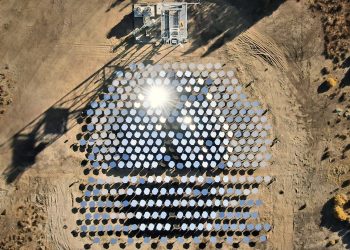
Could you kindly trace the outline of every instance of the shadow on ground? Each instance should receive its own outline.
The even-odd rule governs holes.
[[[350,235],[349,222],[342,222],[335,218],[333,210],[334,208],[334,201],[335,200],[331,199],[323,206],[321,213],[321,222],[320,227],[324,227],[333,232],[339,233],[338,234],[344,244],[346,245],[346,249],[350,249]]]
[[[108,31],[106,37],[110,38],[115,37],[123,40],[112,48],[112,52],[118,53],[116,56],[63,97],[6,141],[1,144],[0,148],[12,147],[12,162],[4,172],[8,183],[14,182],[25,171],[35,163],[37,155],[48,146],[76,125],[79,117],[91,100],[95,99],[104,87],[106,80],[112,76],[115,68],[124,66],[134,62],[150,60],[156,55],[162,54],[162,57],[153,63],[157,63],[177,48],[176,46],[165,46],[154,44],[135,44],[130,32],[133,26],[132,21],[132,13],[124,17],[121,22],[117,24]],[[189,54],[198,48],[209,45],[203,57],[208,55],[247,29],[263,17],[271,14],[284,1],[280,0],[256,0],[248,1],[240,0],[234,1],[217,0],[203,2],[199,5],[190,6],[189,13],[190,19],[189,30],[193,45],[184,53]],[[110,5],[106,12],[120,5],[124,1],[118,0]],[[136,1],[122,7],[125,8]]]
[[[331,88],[327,81],[325,81],[321,83],[317,89],[317,93],[322,94],[320,93],[324,93],[326,92]]]
[[[238,0],[233,1],[225,0],[213,0],[209,1],[204,1],[199,4],[189,6],[188,14],[189,18],[188,33],[189,31],[189,40],[191,44],[190,48],[184,54],[190,54],[199,48],[207,47],[205,53],[202,54],[202,57],[207,56],[249,28],[264,17],[272,14],[284,1],[282,0],[250,0],[252,1]],[[133,28],[133,15],[131,13],[123,17],[122,21],[110,29],[106,36],[108,38],[121,38],[129,34]],[[119,0],[110,5],[115,7],[124,2]]]
[[[245,31],[261,19],[272,14],[284,1],[282,0],[249,0],[251,1],[239,0],[232,1],[226,0],[216,0],[212,1],[205,1],[198,5],[192,5],[189,9],[190,24],[189,25],[190,39],[192,39],[192,47],[186,51],[186,54],[190,54],[197,49],[205,46],[207,47],[206,51],[201,57],[205,57],[221,47],[227,42],[232,40],[241,33]]]
[[[116,0],[112,2],[106,10],[105,12],[108,12],[112,10],[113,9],[118,7],[124,3],[126,3],[126,5],[118,10],[120,11],[120,12],[124,10],[126,8],[133,4],[137,3],[139,1],[137,0],[126,1],[124,0]]]
[[[340,87],[343,87],[350,86],[350,69],[348,69],[340,83]]]
[[[131,13],[125,16],[124,16],[122,20],[110,30],[106,36],[109,39],[114,37],[115,38],[119,39],[130,34],[132,32],[133,28],[133,14]]]
[[[12,151],[12,163],[5,169],[4,174],[8,183],[14,182],[29,168],[36,162],[37,155],[71,129],[78,124],[81,119],[81,115],[86,108],[87,105],[99,95],[105,86],[108,79],[113,78],[113,74],[117,68],[124,67],[132,62],[145,61],[149,60],[161,51],[164,53],[169,53],[176,48],[162,48],[162,46],[148,45],[134,45],[132,37],[128,37],[115,47],[119,52],[115,57],[91,75],[53,105],[17,132],[10,138],[0,144],[0,148],[6,148],[10,147]]]

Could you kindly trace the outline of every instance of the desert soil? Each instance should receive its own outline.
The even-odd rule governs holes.
[[[256,247],[262,249],[345,249],[350,247],[347,222],[341,223],[333,216],[332,199],[336,193],[349,191],[349,155],[350,151],[349,128],[350,111],[349,52],[343,47],[349,44],[349,36],[329,33],[330,25],[340,22],[340,33],[349,32],[348,6],[328,10],[325,1],[247,1],[205,1],[191,9],[189,30],[191,35],[188,43],[177,46],[150,44],[133,44],[129,36],[132,26],[130,19],[133,1],[69,1],[63,0],[41,1],[10,1],[0,1],[0,185],[0,249],[81,249],[90,241],[76,236],[78,214],[71,212],[76,205],[75,198],[80,195],[79,185],[86,177],[81,166],[84,155],[76,151],[77,136],[81,131],[79,116],[89,101],[94,98],[109,65],[125,66],[132,62],[149,61],[154,63],[171,62],[222,62],[235,68],[239,79],[245,86],[245,91],[253,98],[259,100],[268,111],[270,121],[273,127],[272,165],[264,172],[274,177],[275,181],[264,190],[265,215],[274,228],[268,235],[268,243]],[[55,125],[62,117],[51,116],[53,110],[58,110],[69,120],[63,132]],[[339,85],[329,89],[323,89],[321,85],[330,77],[335,78]],[[339,42],[328,43],[336,38]],[[56,133],[45,133],[51,129]]]

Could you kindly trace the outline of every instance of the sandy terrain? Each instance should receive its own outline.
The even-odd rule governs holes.
[[[272,164],[265,171],[276,180],[264,190],[265,210],[266,219],[273,225],[273,229],[268,235],[268,243],[256,247],[262,249],[344,249],[350,247],[347,222],[340,223],[333,215],[332,198],[337,192],[347,193],[349,189],[349,107],[349,53],[341,51],[339,58],[332,48],[332,57],[326,60],[325,51],[332,45],[324,44],[327,30],[322,18],[324,14],[306,1],[241,1],[208,1],[190,9],[191,21],[189,27],[191,38],[188,43],[176,47],[154,44],[134,45],[128,35],[132,28],[130,21],[132,1],[67,1],[63,0],[41,1],[0,1],[0,69],[1,93],[6,93],[1,101],[0,127],[0,249],[82,249],[84,245],[92,242],[87,238],[76,237],[78,214],[74,212],[75,198],[80,196],[79,184],[86,178],[82,162],[85,156],[77,150],[77,135],[81,132],[80,115],[89,101],[95,98],[106,76],[110,73],[114,66],[122,67],[132,62],[150,60],[154,63],[161,62],[203,62],[218,61],[236,68],[239,80],[246,86],[245,91],[252,97],[261,101],[268,112],[273,129]],[[320,87],[331,74],[342,86],[320,91]],[[345,36],[340,44],[348,44],[349,38]],[[141,249],[152,249],[148,245]],[[94,245],[95,250],[103,247]]]

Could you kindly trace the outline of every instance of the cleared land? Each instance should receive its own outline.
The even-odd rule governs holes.
[[[154,44],[136,45],[128,35],[132,29],[131,15],[132,1],[0,1],[0,172],[0,249],[79,249],[90,240],[77,237],[71,233],[77,226],[78,215],[72,212],[75,197],[80,196],[79,183],[86,177],[81,166],[84,156],[76,151],[77,136],[81,129],[77,119],[87,103],[95,95],[108,67],[112,65],[122,66],[134,62],[150,60],[154,63],[170,61],[203,62],[218,61],[235,66],[240,81],[247,84],[245,91],[255,98],[259,99],[268,110],[276,144],[272,147],[273,163],[267,172],[277,179],[264,192],[267,205],[265,214],[274,226],[268,241],[261,249],[321,249],[328,247],[335,249],[349,248],[348,222],[340,222],[333,214],[333,197],[338,193],[347,193],[350,187],[349,94],[349,51],[342,49],[349,45],[349,7],[346,0],[340,7],[327,6],[328,1],[316,1],[312,4],[307,1],[204,1],[201,5],[191,8],[189,29],[191,36],[189,43],[176,47]],[[330,88],[327,84],[328,78],[335,78],[337,87]],[[58,126],[64,120],[68,121],[64,129]]]

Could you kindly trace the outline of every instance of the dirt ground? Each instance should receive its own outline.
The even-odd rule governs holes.
[[[178,46],[154,44],[134,44],[129,36],[132,29],[130,18],[133,1],[124,0],[90,1],[70,1],[62,0],[40,1],[0,1],[0,217],[0,249],[81,249],[90,239],[77,237],[74,233],[79,215],[73,212],[76,205],[75,198],[80,195],[79,185],[86,177],[82,168],[83,154],[76,151],[77,135],[81,131],[80,116],[88,102],[96,97],[101,84],[113,65],[121,67],[132,62],[149,61],[154,62],[221,62],[236,68],[239,80],[245,85],[245,92],[262,102],[269,113],[269,118],[273,128],[272,165],[265,171],[276,180],[264,190],[265,215],[274,228],[268,235],[268,243],[255,247],[261,249],[350,249],[349,222],[340,222],[333,214],[333,198],[335,194],[350,192],[350,153],[349,128],[350,110],[349,51],[343,48],[349,44],[349,36],[329,34],[330,26],[340,21],[341,26],[340,33],[349,32],[348,6],[332,10],[326,9],[324,1],[281,1],[275,0],[229,1],[221,0],[205,1],[190,9],[189,42]],[[337,82],[337,86],[329,88],[326,81],[333,77]],[[339,39],[338,43],[328,43],[333,39]]]

